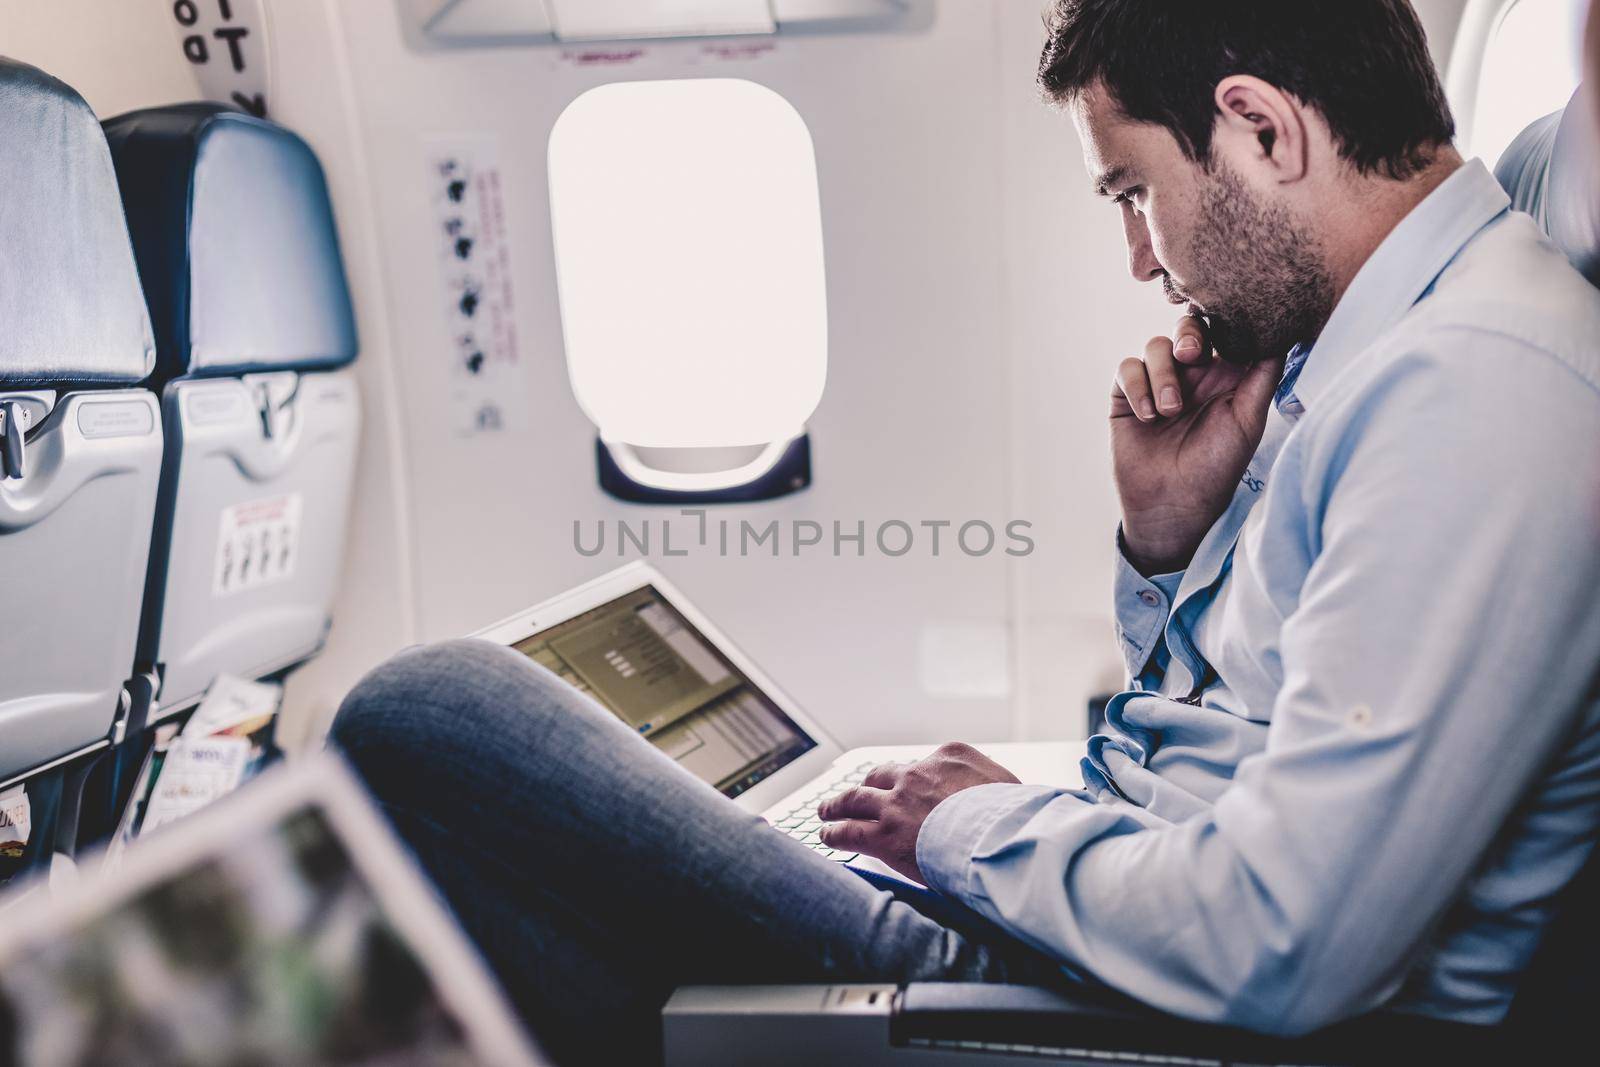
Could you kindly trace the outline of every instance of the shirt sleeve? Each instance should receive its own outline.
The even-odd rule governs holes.
[[[1557,758],[1586,705],[1600,651],[1600,614],[1592,606],[1600,575],[1600,455],[1591,435],[1600,418],[1596,394],[1554,361],[1484,344],[1464,337],[1448,358],[1398,360],[1364,400],[1348,399],[1291,454],[1306,515],[1304,543],[1273,548],[1307,554],[1307,580],[1281,631],[1282,675],[1265,752],[1247,758],[1211,810],[1176,824],[1153,823],[1125,801],[1091,803],[1078,794],[1027,786],[987,785],[955,794],[935,809],[918,837],[918,862],[930,883],[1070,966],[1168,1012],[1276,1033],[1300,1034],[1373,1008],[1394,994],[1434,927],[1539,776]],[[1566,824],[1574,843],[1593,831]],[[1556,833],[1546,822],[1528,832]]]
[[[1158,654],[1164,644],[1163,634],[1184,572],[1145,577],[1129,561],[1120,527],[1117,534],[1116,569],[1114,583],[1114,603],[1118,644],[1124,658],[1129,678],[1135,688],[1153,688],[1159,684],[1165,657]]]

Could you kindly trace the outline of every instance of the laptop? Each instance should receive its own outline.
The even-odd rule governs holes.
[[[816,804],[855,783],[880,764],[919,760],[932,752],[936,744],[845,749],[791,699],[653,567],[638,561],[472,635],[514,648],[584,692],[689,771],[776,828],[831,859],[882,874],[893,873],[876,859],[827,848],[820,840]],[[976,746],[1028,783],[1052,785],[1078,782],[1082,741],[980,744]]]
[[[73,1067],[245,1063],[327,1067],[362,1064],[528,1067],[546,1062],[529,1043],[486,968],[438,902],[338,756],[324,754],[266,773],[214,805],[141,839],[125,852],[120,866],[48,896],[35,892],[0,914],[0,1062]]]

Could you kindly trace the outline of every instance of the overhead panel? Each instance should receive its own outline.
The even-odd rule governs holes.
[[[770,35],[785,31],[824,32],[889,28],[904,21],[914,0],[398,0],[412,41],[419,46],[535,45],[560,41],[644,40],[677,37],[746,35]]]
[[[421,25],[426,33],[438,39],[548,38],[553,34],[553,24],[543,0],[414,0],[419,9]]]
[[[780,26],[801,23],[862,21],[886,18],[904,13],[907,6],[906,0],[772,0],[774,16]]]
[[[770,0],[545,0],[551,8],[558,37],[568,41],[753,34],[773,34],[777,28]]]

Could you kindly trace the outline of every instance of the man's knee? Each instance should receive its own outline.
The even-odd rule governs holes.
[[[345,698],[331,728],[330,741],[358,763],[393,757],[407,762],[471,744],[491,742],[512,732],[506,716],[535,717],[554,700],[549,691],[563,684],[512,650],[483,641],[457,640],[406,649],[366,675]]]

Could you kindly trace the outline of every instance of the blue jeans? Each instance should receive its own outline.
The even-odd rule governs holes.
[[[647,1063],[660,1060],[660,1008],[675,987],[687,984],[775,983],[838,980],[1065,982],[1052,961],[957,904],[926,891],[887,889],[779,834],[679,767],[599,706],[517,652],[485,642],[459,641],[405,652],[364,679],[345,700],[332,734],[499,978],[532,1032],[559,1063]]]

